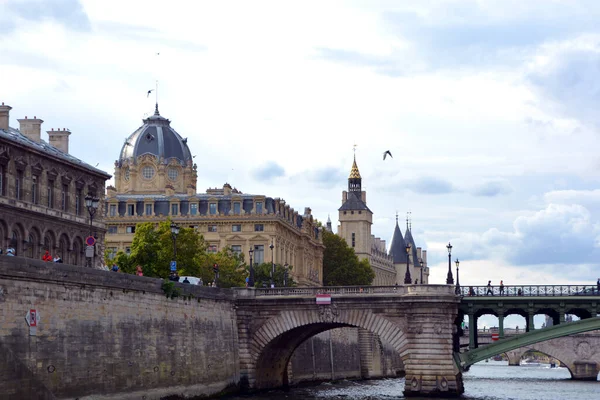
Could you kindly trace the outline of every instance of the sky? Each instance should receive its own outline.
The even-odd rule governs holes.
[[[306,1],[300,2],[264,1],[190,2],[186,1],[0,0],[0,100],[12,106],[11,126],[18,127],[16,119],[34,115],[44,120],[43,130],[70,128],[70,153],[112,174],[123,142],[154,109],[155,98],[146,94],[158,84],[158,108],[187,141],[198,165],[198,191],[228,183],[244,192],[283,198],[302,214],[306,206],[322,222],[330,215],[334,225],[355,153],[373,218],[372,233],[390,243],[397,212],[403,229],[409,211],[416,244],[427,250],[432,283],[444,283],[448,266],[447,242],[452,242],[452,261],[460,259],[460,281],[462,285],[511,284],[593,284],[600,276],[600,115],[597,111],[600,99],[600,5],[597,1],[533,0]],[[394,156],[383,160],[386,149]]]

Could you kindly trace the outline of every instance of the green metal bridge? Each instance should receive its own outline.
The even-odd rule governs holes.
[[[478,362],[494,356],[500,354],[522,347],[549,340],[565,336],[596,330],[600,330],[600,317],[595,317],[574,322],[562,324],[534,331],[498,341],[497,343],[489,345],[463,353],[454,352],[454,356],[455,360],[460,369],[465,370],[471,365]]]

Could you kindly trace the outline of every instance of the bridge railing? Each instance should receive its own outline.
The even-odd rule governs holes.
[[[313,296],[317,294],[345,295],[378,294],[406,294],[406,287],[402,286],[348,286],[346,287],[289,287],[267,288],[256,288],[254,291],[255,296]]]
[[[474,296],[508,296],[512,297],[523,296],[600,296],[600,292],[597,285],[514,285],[501,287],[497,285],[492,287],[484,286],[464,286],[460,288],[460,294],[465,297]]]

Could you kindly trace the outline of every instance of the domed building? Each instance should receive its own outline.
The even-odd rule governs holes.
[[[204,236],[211,252],[217,252],[227,247],[249,259],[249,250],[253,251],[254,263],[271,262],[293,265],[292,276],[301,285],[320,285],[322,280],[323,252],[324,248],[319,228],[307,206],[302,215],[289,206],[283,199],[259,194],[246,194],[226,183],[221,188],[208,188],[205,193],[196,193],[197,170],[186,139],[173,129],[169,120],[160,115],[157,104],[153,115],[143,120],[143,125],[128,136],[115,163],[115,187],[107,187],[107,227],[106,248],[113,257],[118,251],[130,252],[137,223],[153,221],[157,223],[168,218],[180,226],[193,227]]]

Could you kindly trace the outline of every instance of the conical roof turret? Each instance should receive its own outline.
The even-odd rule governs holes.
[[[396,224],[391,245],[390,247],[389,254],[393,259],[394,264],[401,263],[406,263],[406,243],[403,237],[400,229],[398,223],[398,217],[396,214]]]

